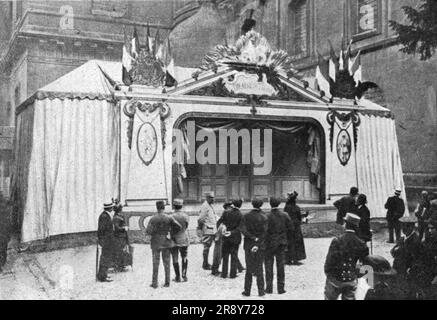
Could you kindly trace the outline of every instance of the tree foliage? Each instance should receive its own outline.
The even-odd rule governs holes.
[[[408,6],[403,6],[402,9],[406,15],[410,23],[405,25],[395,21],[390,21],[390,26],[397,32],[399,42],[404,46],[400,51],[410,54],[419,54],[421,60],[429,60],[435,52],[437,47],[437,0],[423,0],[421,4],[416,8]]]

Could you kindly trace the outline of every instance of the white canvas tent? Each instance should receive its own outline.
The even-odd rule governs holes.
[[[90,61],[80,67],[39,90],[19,108],[17,116],[15,151],[16,168],[12,180],[15,204],[21,204],[22,226],[22,242],[31,241],[59,234],[91,231],[97,229],[97,218],[103,202],[116,195],[118,180],[117,161],[118,157],[119,111],[115,106],[112,94],[112,87],[102,70],[116,80],[121,78],[120,64],[104,62]]]
[[[367,194],[372,217],[385,217],[384,202],[396,187],[404,189],[403,178],[394,121],[389,110],[364,99],[351,106],[331,104],[322,99],[310,89],[305,87],[297,80],[282,75],[281,81],[288,87],[307,97],[311,102],[268,100],[256,108],[257,114],[253,114],[254,106],[232,97],[223,97],[187,95],[191,91],[207,86],[224,77],[237,75],[237,71],[224,67],[214,72],[205,72],[194,79],[188,77],[192,73],[180,68],[180,86],[161,94],[161,89],[151,92],[144,89],[134,92],[126,89],[114,90],[113,83],[121,83],[121,63],[90,61],[41,89],[18,108],[17,115],[15,154],[16,163],[12,179],[12,191],[15,202],[18,206],[17,211],[22,218],[22,241],[27,242],[61,234],[95,231],[97,227],[97,219],[103,202],[117,196],[123,197],[125,179],[136,174],[145,176],[138,180],[138,189],[147,189],[158,173],[137,159],[131,159],[138,156],[126,146],[126,115],[122,113],[126,104],[133,100],[147,104],[164,100],[171,114],[161,124],[167,132],[162,145],[172,145],[172,131],[184,117],[198,114],[243,119],[251,117],[260,121],[271,118],[309,118],[320,124],[325,139],[325,194],[324,203],[328,205],[347,192],[352,185],[357,185],[362,193]],[[359,115],[360,121],[356,138],[358,142],[353,156],[347,166],[340,165],[330,137],[331,130],[339,130],[327,124],[327,116],[334,111],[340,113],[354,112]],[[171,161],[166,161],[163,165],[167,192],[160,197],[171,201],[172,195],[171,189],[174,178]],[[172,159],[172,149],[167,147],[159,159]],[[147,109],[141,117],[135,118],[139,127],[143,118],[148,116]],[[126,166],[122,162],[128,157],[130,165]],[[138,136],[134,131],[133,139]]]

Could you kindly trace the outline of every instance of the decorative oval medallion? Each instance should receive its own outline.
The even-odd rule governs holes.
[[[342,129],[339,133],[337,137],[337,155],[340,162],[345,167],[350,159],[352,149],[351,144],[351,139],[349,134],[346,130]]]
[[[137,140],[137,148],[138,154],[141,159],[145,164],[147,166],[152,162],[156,155],[157,150],[158,146],[157,134],[155,128],[150,122],[147,122],[142,124],[138,131]]]

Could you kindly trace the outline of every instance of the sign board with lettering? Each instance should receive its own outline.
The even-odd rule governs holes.
[[[357,0],[352,2],[352,16],[354,21],[353,28],[354,28],[353,33],[355,37],[364,37],[371,36],[376,34],[380,32],[381,16],[381,0]]]
[[[252,74],[241,72],[235,75],[232,79],[224,79],[225,85],[228,90],[236,94],[247,94],[266,95],[270,96],[275,94],[278,92],[267,82],[267,78],[265,74],[262,74],[261,78],[256,74]]]

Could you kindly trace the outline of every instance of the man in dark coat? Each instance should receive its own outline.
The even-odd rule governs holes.
[[[269,294],[273,293],[273,271],[274,261],[276,258],[277,274],[277,286],[278,294],[282,294],[286,292],[284,288],[285,286],[284,257],[288,242],[287,241],[288,235],[293,231],[290,217],[280,209],[278,208],[281,202],[278,198],[270,198],[271,211],[267,214],[268,224],[266,243],[266,253],[265,257],[266,277],[266,288],[265,292]]]
[[[8,201],[4,197],[0,192],[0,274],[3,268],[6,263],[7,257],[7,252],[8,244],[10,239],[11,227],[11,214],[10,207]]]
[[[98,222],[98,231],[97,229],[98,243],[102,249],[97,277],[97,280],[101,282],[109,282],[113,281],[107,276],[108,269],[114,266],[114,232],[112,218],[111,214],[113,211],[113,202],[108,202],[104,204],[104,211],[100,214]]]
[[[387,213],[386,217],[388,225],[389,233],[389,239],[388,243],[394,243],[394,232],[396,235],[396,241],[399,241],[401,234],[401,225],[399,219],[404,215],[405,209],[405,205],[403,199],[400,198],[401,190],[397,189],[394,196],[388,198],[387,203],[386,201],[385,208],[387,209]]]
[[[420,285],[419,283],[420,279],[419,272],[420,271],[417,267],[423,252],[423,248],[418,235],[415,231],[415,225],[417,221],[416,217],[405,216],[400,219],[402,230],[404,236],[400,239],[396,245],[391,251],[391,253],[394,259],[393,263],[393,267],[397,272],[400,278],[399,281],[404,282],[404,286],[409,293],[409,299],[415,299]]]
[[[366,207],[367,202],[367,198],[365,194],[360,194],[357,199],[357,214],[360,218],[360,221],[358,229],[358,235],[364,242],[368,242],[371,241],[372,237],[372,233],[370,227],[370,212],[367,206]]]
[[[429,214],[430,204],[429,195],[427,191],[422,191],[421,194],[421,198],[417,207],[414,213],[418,220],[418,227],[419,237],[420,241],[422,241],[424,236],[426,233],[428,225],[427,221],[429,218]]]
[[[288,198],[284,210],[290,217],[293,229],[288,235],[288,246],[286,254],[286,265],[301,265],[300,261],[306,259],[306,256],[304,240],[301,228],[302,218],[307,217],[309,213],[303,214],[301,212],[301,208],[295,203],[299,194],[295,191],[292,193],[288,194]]]
[[[174,246],[174,242],[171,237],[171,232],[179,232],[182,228],[180,224],[172,216],[164,214],[165,206],[164,201],[156,201],[156,207],[158,212],[151,218],[146,229],[146,234],[151,236],[151,245],[153,261],[153,274],[151,287],[156,289],[158,286],[158,273],[161,255],[162,255],[165,273],[165,287],[170,287],[170,249]]]
[[[243,216],[242,221],[241,230],[244,236],[244,246],[246,262],[246,271],[244,289],[242,293],[245,296],[250,296],[252,284],[252,278],[254,274],[257,278],[258,296],[265,296],[264,285],[264,277],[263,266],[265,250],[265,240],[267,233],[268,223],[266,215],[262,212],[261,208],[264,201],[255,198],[252,202],[253,210]]]
[[[362,260],[369,255],[369,250],[365,243],[358,237],[356,233],[358,229],[360,219],[356,214],[347,213],[345,219],[345,230],[344,234],[332,240],[326,259],[324,269],[326,275],[325,296],[325,300],[337,300],[340,295],[343,300],[355,300],[355,292],[357,288],[357,279],[356,266],[358,260]]]
[[[174,270],[176,275],[175,279],[176,283],[181,281],[181,275],[179,267],[179,261],[178,256],[180,253],[182,265],[182,278],[185,283],[188,279],[187,278],[187,271],[188,261],[187,256],[188,252],[189,240],[187,230],[189,223],[189,216],[182,210],[183,206],[183,199],[174,199],[173,204],[174,211],[172,215],[177,222],[181,225],[181,229],[179,231],[172,229],[172,238],[175,244],[173,248],[171,248],[171,252]]]
[[[241,234],[240,227],[242,219],[242,215],[238,207],[231,206],[229,209],[224,211],[222,216],[219,220],[218,224],[222,223],[226,227],[226,231],[223,238],[222,251],[222,255],[223,260],[222,267],[222,272],[221,274],[222,278],[226,278],[228,274],[229,256],[231,259],[230,278],[237,278],[238,258],[238,249],[241,242]]]
[[[337,224],[343,225],[344,223],[344,218],[347,213],[354,213],[355,215],[357,208],[356,204],[356,200],[358,193],[358,188],[353,186],[350,190],[350,194],[334,202],[334,205],[337,209],[337,221],[336,219]]]

